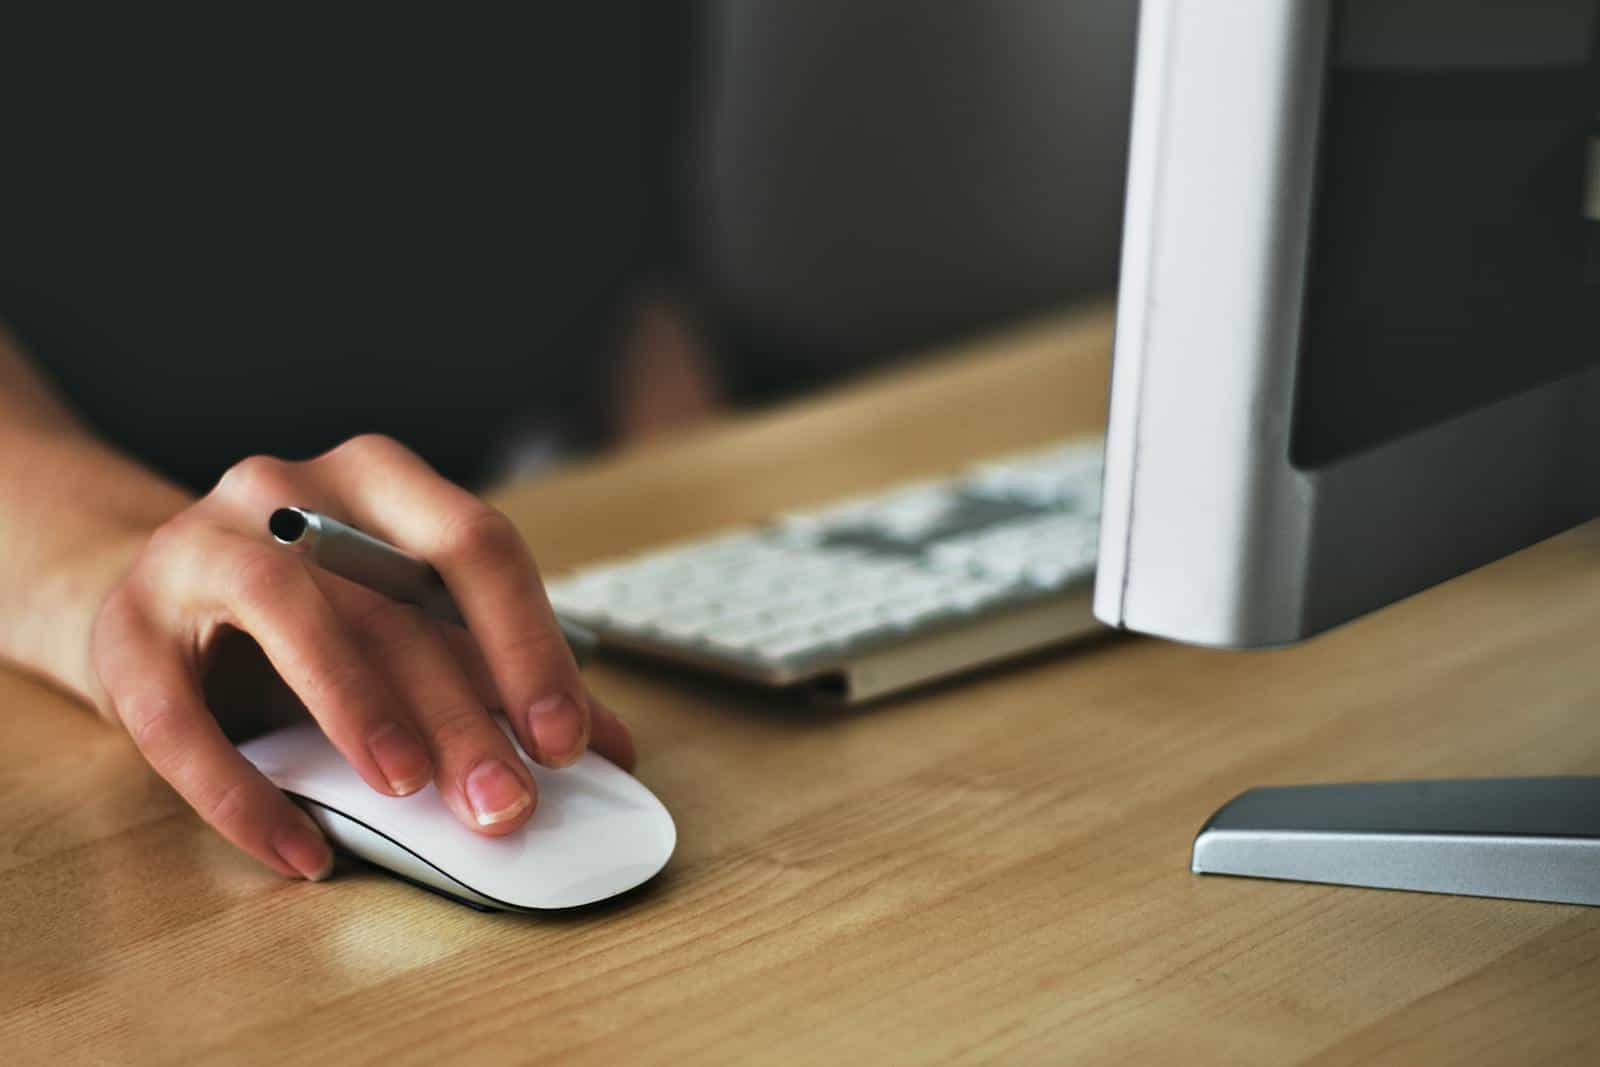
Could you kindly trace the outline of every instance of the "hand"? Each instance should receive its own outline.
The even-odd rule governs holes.
[[[343,756],[371,788],[393,797],[413,793],[432,781],[456,817],[471,831],[502,836],[525,823],[537,802],[536,784],[487,709],[504,708],[522,749],[551,768],[571,764],[589,745],[628,770],[635,763],[631,735],[618,718],[587,693],[542,588],[534,561],[511,522],[389,438],[363,435],[305,463],[254,456],[233,467],[210,493],[155,530],[127,573],[104,600],[94,623],[90,654],[110,703],[147,760],[203,818],[236,845],[284,875],[319,879],[329,873],[332,853],[312,822],[234,749],[206,701],[202,683],[212,654],[234,630],[249,636]],[[445,580],[469,628],[451,626],[317,568],[262,537],[267,515],[284,505],[304,506],[341,518],[431,563]]]

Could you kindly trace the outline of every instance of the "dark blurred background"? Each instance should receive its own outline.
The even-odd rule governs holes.
[[[757,378],[769,373],[775,382],[800,382],[1041,311],[1114,286],[1137,8],[1128,0],[1073,0],[1051,3],[966,2],[722,0],[707,7],[703,61],[689,119],[690,224],[696,247],[695,270]]]
[[[767,403],[1110,290],[1115,279],[1136,17],[1134,0],[914,2],[910,0],[713,0],[538,8],[535,17],[319,7],[174,12],[7,9],[0,17],[0,102],[8,148],[0,194],[0,315],[99,431],[196,488],[249,452],[307,455],[362,430],[390,431],[469,484],[595,447],[672,432],[731,406]]]

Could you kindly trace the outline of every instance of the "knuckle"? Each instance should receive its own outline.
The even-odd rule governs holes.
[[[418,608],[379,601],[359,609],[349,617],[350,629],[369,645],[394,655],[401,655],[417,648],[428,630]]]
[[[436,751],[442,754],[465,754],[467,750],[487,750],[494,740],[485,730],[492,727],[485,711],[476,705],[461,704],[436,711],[425,725]]]
[[[122,653],[135,636],[142,617],[125,585],[120,585],[108,594],[94,616],[89,633],[89,651],[92,665],[98,679],[109,697],[119,679]]]
[[[106,596],[95,615],[91,631],[91,650],[97,652],[123,635],[128,634],[141,618],[134,602],[134,596],[128,584],[125,580],[112,589]]]
[[[113,696],[113,704],[136,746],[153,764],[163,759],[177,747],[175,743],[180,721],[180,702],[172,695],[159,692],[142,692]]]
[[[515,662],[544,668],[544,674],[563,665],[563,658],[568,655],[567,648],[558,628],[553,627],[518,630],[504,634],[497,640],[495,651],[502,658]]]
[[[135,564],[136,569],[142,569],[154,561],[169,558],[184,551],[190,536],[189,529],[184,523],[168,521],[151,533]]]
[[[394,438],[380,433],[365,433],[349,438],[320,457],[331,460],[348,460],[359,463],[372,461],[384,457],[407,453],[407,449]]]
[[[218,796],[207,804],[206,810],[200,812],[205,821],[216,828],[226,831],[239,828],[250,821],[251,811],[251,791],[246,782],[238,781],[231,784]]]
[[[511,520],[498,510],[482,503],[470,507],[446,522],[441,534],[440,555],[449,559],[491,564],[505,564],[520,559],[526,551],[519,533]]]
[[[310,705],[331,709],[352,710],[363,704],[369,693],[366,672],[357,662],[341,661],[317,664],[308,674],[306,684],[310,691],[300,694]]]
[[[233,500],[253,502],[282,500],[289,489],[289,462],[265,455],[252,455],[235,463],[222,475],[213,491],[214,495]]]
[[[302,582],[305,577],[302,564],[289,553],[264,547],[240,551],[232,566],[231,583],[233,595],[241,601],[251,603],[275,603]]]
[[[142,610],[151,618],[161,617],[163,603],[171,591],[186,585],[183,576],[192,573],[191,569],[204,560],[215,539],[217,527],[191,509],[171,519],[152,531],[103,604],[102,615],[128,623],[136,622]]]

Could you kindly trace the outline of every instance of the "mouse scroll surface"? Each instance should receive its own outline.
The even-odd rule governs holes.
[[[409,797],[389,797],[376,792],[361,779],[315,725],[306,722],[241,744],[239,751],[280,788],[363,825],[472,893],[500,905],[518,909],[557,909],[597,902],[642,884],[662,869],[676,845],[674,820],[659,800],[634,778],[594,752],[586,753],[571,767],[551,771],[524,758],[539,788],[535,813],[520,830],[502,837],[485,837],[458,823],[432,784]],[[370,861],[410,877],[414,872],[395,865],[392,850],[374,850],[346,840],[347,846]]]

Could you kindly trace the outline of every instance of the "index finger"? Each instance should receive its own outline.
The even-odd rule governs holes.
[[[582,755],[590,735],[590,709],[578,670],[545,594],[534,559],[511,521],[469,492],[447,480],[404,446],[380,435],[355,438],[313,462],[323,468],[354,523],[432,564],[439,572],[485,657],[506,714],[526,752],[552,768],[568,765]]]
[[[101,623],[113,631],[106,634],[98,664],[101,679],[132,739],[153,768],[211,825],[237,846],[284,876],[321,880],[331,872],[332,854],[319,829],[230,744],[204,701],[195,677],[170,645],[160,640],[145,621],[125,612],[117,619]]]

